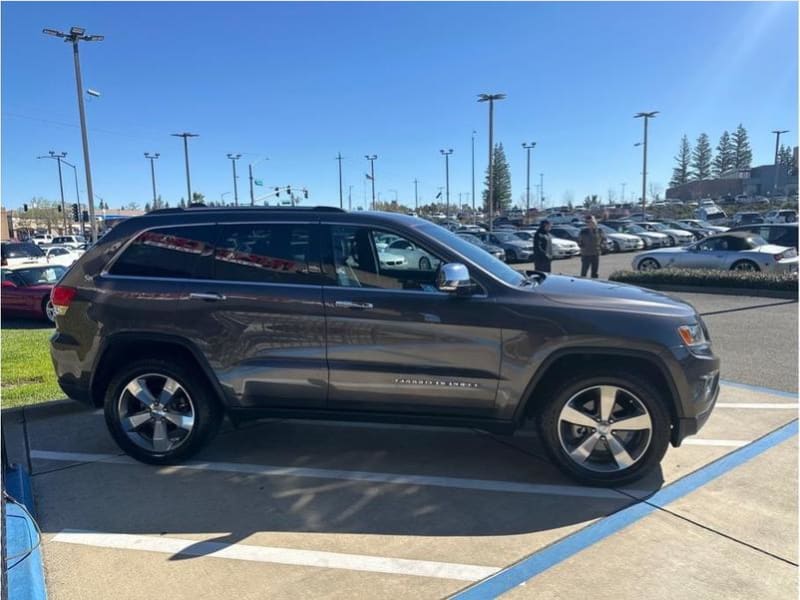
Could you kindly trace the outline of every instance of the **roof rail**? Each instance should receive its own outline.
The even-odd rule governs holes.
[[[293,207],[289,206],[241,206],[225,207],[209,206],[202,203],[194,203],[185,208],[178,207],[174,208],[163,208],[153,210],[145,214],[172,214],[190,210],[199,210],[197,209],[220,211],[249,210],[270,210],[275,211],[279,210],[294,211],[325,212],[346,212],[344,209],[332,206],[297,206]]]

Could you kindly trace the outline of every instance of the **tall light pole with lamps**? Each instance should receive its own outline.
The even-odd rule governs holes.
[[[375,183],[374,166],[374,161],[378,158],[377,155],[365,155],[365,157],[370,163],[370,174],[369,178],[371,182],[372,198],[372,210],[376,209]]]
[[[478,94],[478,102],[489,102],[489,164],[488,168],[489,178],[488,201],[489,207],[489,230],[493,232],[494,198],[493,146],[493,126],[494,102],[505,99],[506,95],[502,93],[492,94]]]
[[[339,189],[340,208],[343,209],[343,195],[342,172],[342,162],[343,158],[340,152],[337,155],[336,159],[338,162]]]
[[[522,143],[522,147],[526,149],[527,159],[526,182],[526,212],[524,222],[527,223],[530,216],[529,214],[530,210],[530,158],[531,150],[536,146],[536,142],[528,143]]]
[[[151,175],[152,188],[153,198],[153,210],[159,209],[157,195],[155,174],[154,165],[154,161],[160,157],[159,153],[151,154],[145,151],[144,157],[150,161]]]
[[[43,29],[43,33],[64,39],[65,42],[72,43],[80,121],[87,188],[88,209],[91,222],[92,242],[97,241],[97,227],[94,210],[94,197],[89,155],[88,136],[84,104],[78,45],[80,41],[92,42],[97,41],[103,41],[104,35],[86,35],[84,28],[72,26],[69,33],[47,28]]]
[[[655,117],[660,111],[652,111],[650,112],[640,112],[633,116],[636,118],[643,118],[644,122],[643,152],[642,188],[642,217],[644,220],[646,213],[646,190],[647,168],[647,155],[648,133],[648,120]]]
[[[77,171],[77,167],[67,161],[62,159],[62,163],[72,168],[74,172],[74,176],[76,193],[76,202],[78,207],[79,215],[79,220],[81,231],[81,235],[86,236],[85,223],[83,216],[83,212],[81,206],[79,191]]]
[[[69,232],[67,228],[67,215],[65,205],[62,172],[61,164],[63,160],[68,154],[65,152],[57,153],[51,150],[48,155],[38,156],[37,159],[53,159],[57,161],[58,165],[58,169],[61,203],[61,210],[63,218],[63,234],[67,235]]]
[[[446,219],[449,219],[450,198],[449,191],[449,156],[453,153],[453,149],[446,150],[442,149],[440,152],[445,158],[446,176],[446,212],[445,210]]]
[[[238,187],[237,182],[236,161],[241,158],[241,154],[237,154],[227,153],[227,158],[231,160],[232,166],[233,179],[234,193],[234,203],[238,208]]]
[[[477,223],[477,217],[475,199],[475,135],[477,131],[473,130],[471,140],[471,164],[472,184],[471,191],[473,215],[473,223]]]
[[[198,137],[198,134],[186,132],[170,134],[175,137],[179,137],[183,138],[185,159],[185,166],[187,185],[187,205],[191,204],[193,200],[192,196],[189,163],[188,142],[188,138],[194,137]]]

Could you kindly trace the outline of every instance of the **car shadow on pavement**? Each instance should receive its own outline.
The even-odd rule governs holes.
[[[331,534],[389,536],[428,538],[515,536],[541,532],[546,544],[580,525],[605,516],[637,501],[631,496],[602,488],[580,488],[544,459],[535,438],[500,438],[480,432],[371,427],[289,421],[256,423],[222,434],[188,465],[159,467],[127,461],[123,463],[92,462],[61,470],[55,463],[39,464],[35,481],[43,531],[54,533],[68,528],[108,533],[204,536],[202,542],[171,557],[182,561],[215,551],[202,543],[234,544],[246,540],[258,545],[292,546],[287,534]],[[84,413],[69,426],[78,433],[57,449],[66,452],[118,452],[105,431],[101,415]],[[54,451],[53,438],[40,434],[41,423],[31,429],[31,447]],[[401,477],[390,482],[357,479],[366,473]],[[285,469],[285,473],[258,474],[252,467]],[[502,488],[507,482],[531,487],[513,492]],[[326,549],[336,551],[337,543],[325,535]],[[474,482],[490,482],[489,489],[475,489]],[[659,479],[660,473],[648,482],[647,490]],[[89,444],[89,437],[103,437]]]

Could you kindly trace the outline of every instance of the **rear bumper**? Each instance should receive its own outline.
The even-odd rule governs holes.
[[[80,360],[78,352],[78,342],[70,336],[57,332],[50,339],[50,353],[59,386],[68,397],[94,407],[88,371],[85,368],[84,362]]]

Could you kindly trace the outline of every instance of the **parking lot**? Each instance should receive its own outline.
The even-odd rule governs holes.
[[[493,597],[500,588],[509,597],[564,598],[592,592],[595,597],[795,598],[797,594],[797,454],[796,341],[796,303],[781,300],[684,294],[704,314],[722,361],[724,380],[780,389],[772,391],[725,383],[714,415],[700,434],[668,452],[659,472],[627,489],[579,488],[549,464],[533,431],[505,438],[476,430],[274,420],[249,424],[236,431],[227,423],[215,442],[192,461],[176,468],[142,465],[122,455],[107,433],[102,414],[70,404],[9,415],[4,425],[14,461],[30,463],[43,538],[47,584],[52,598],[108,598],[110,588],[119,599],[152,595],[206,598],[345,598],[448,597],[466,589],[465,597]],[[577,260],[556,262],[566,272]]]

